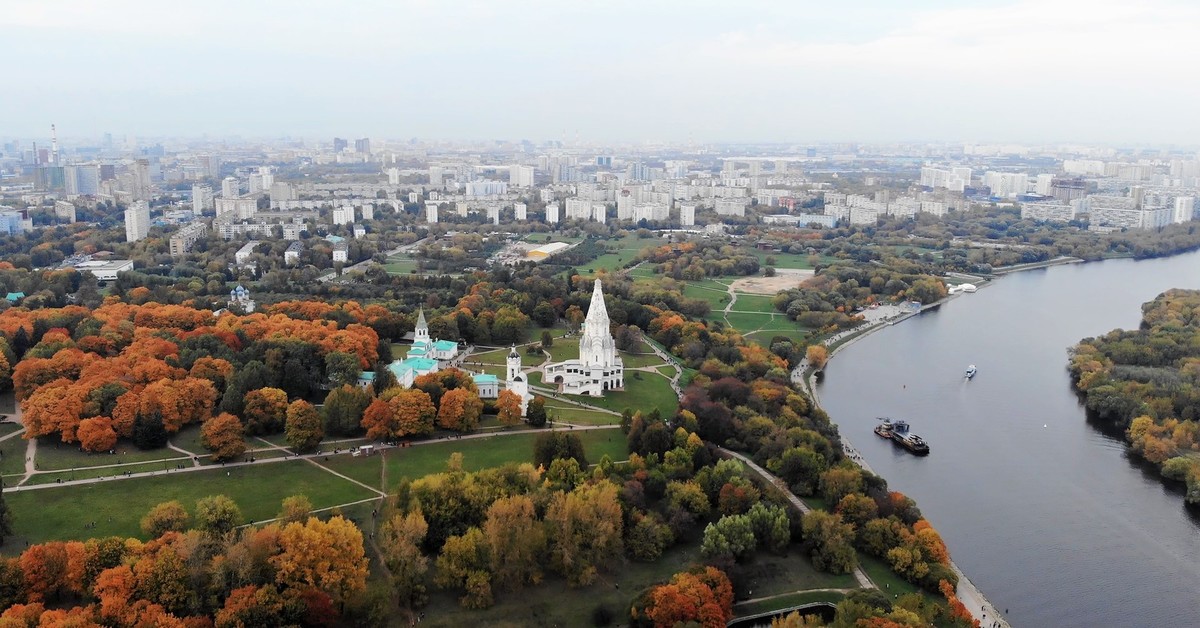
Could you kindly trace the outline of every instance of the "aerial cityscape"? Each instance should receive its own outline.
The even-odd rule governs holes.
[[[1200,138],[1193,113],[1200,95],[1174,63],[1195,57],[1200,8],[1171,2],[921,2],[911,6],[752,2],[743,7],[658,3],[435,3],[265,4],[45,3],[16,0],[0,26],[18,58],[51,36],[57,44],[10,76],[27,89],[0,110],[0,626],[430,626],[835,627],[1178,626],[1198,623],[1191,595],[1200,572]],[[1060,51],[1116,35],[1163,62],[1142,65],[1105,48],[1083,62]],[[69,59],[82,58],[137,70],[101,83]],[[1128,70],[1125,88],[1098,85]]]

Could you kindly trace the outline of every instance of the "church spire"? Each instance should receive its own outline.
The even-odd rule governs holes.
[[[427,327],[427,323],[423,311],[423,307],[419,308],[419,313],[418,318],[416,322],[416,328]]]
[[[607,312],[602,291],[602,285],[600,279],[596,279],[594,285],[593,293],[584,325],[596,324],[603,328],[605,333],[608,333],[609,318]]]

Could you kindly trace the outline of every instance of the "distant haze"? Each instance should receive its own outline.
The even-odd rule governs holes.
[[[764,1],[554,0],[418,1],[214,0],[187,2],[120,0],[4,0],[0,16],[0,51],[5,59],[4,97],[0,98],[0,136],[45,137],[53,121],[63,136],[134,135],[198,135],[574,139],[598,141],[887,141],[911,139],[954,141],[1200,143],[1200,36],[1200,3],[1165,0],[877,1]]]

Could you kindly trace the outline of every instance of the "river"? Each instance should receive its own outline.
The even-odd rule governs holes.
[[[1195,596],[1200,587],[1200,519],[1186,510],[1180,492],[1164,486],[1153,471],[1127,456],[1119,434],[1106,434],[1089,422],[1069,380],[1067,349],[1084,337],[1139,325],[1142,304],[1169,288],[1200,288],[1200,251],[1158,260],[1116,260],[1016,273],[896,325],[881,330],[841,350],[830,362],[819,390],[822,405],[875,471],[887,479],[891,488],[911,495],[947,542],[954,560],[1014,626],[1055,627],[1200,625]],[[872,434],[877,415],[910,420],[915,432],[930,442],[931,454],[921,459]],[[978,375],[968,382],[962,375],[969,363],[978,365]]]

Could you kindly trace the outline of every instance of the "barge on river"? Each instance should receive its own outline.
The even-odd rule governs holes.
[[[912,433],[907,422],[900,420],[894,421],[888,418],[880,417],[881,422],[874,430],[877,435],[890,440],[909,451],[917,455],[927,455],[930,450],[927,442],[919,436]]]

